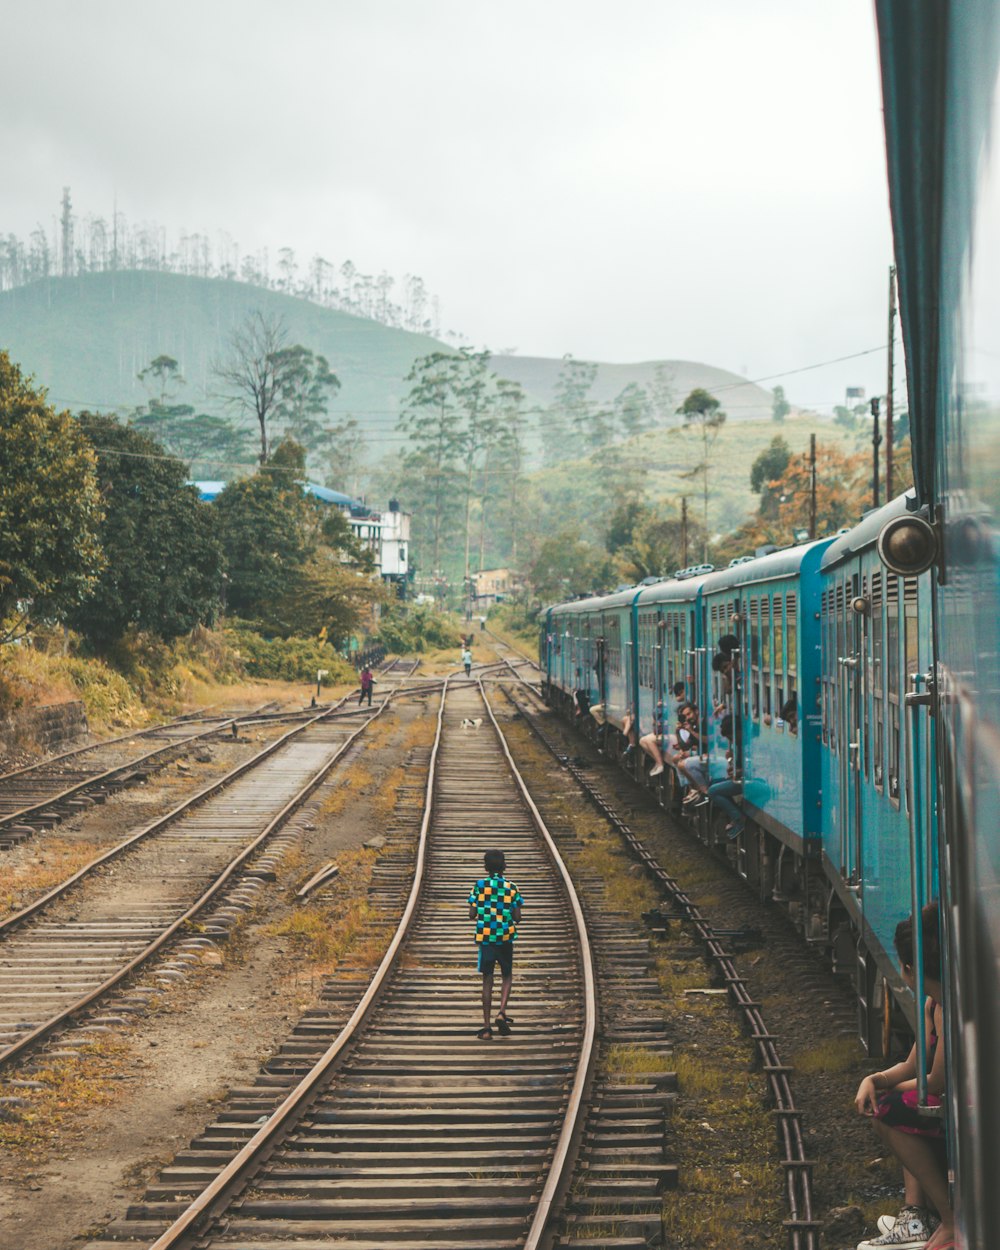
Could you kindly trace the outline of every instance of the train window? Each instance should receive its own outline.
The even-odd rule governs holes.
[[[786,699],[797,698],[797,597],[795,593],[788,593],[785,599],[785,647],[787,680],[786,687]]]
[[[763,714],[770,717],[772,711],[771,700],[771,678],[773,669],[772,658],[771,598],[768,594],[761,601],[761,697],[760,701]]]
[[[875,788],[881,793],[884,787],[884,729],[883,642],[884,630],[883,615],[882,572],[875,572],[872,577],[869,635],[870,686],[872,701],[872,777]]]
[[[760,716],[760,602],[757,598],[753,598],[750,603],[750,671],[749,676],[751,705],[750,714],[754,720],[759,720]]]
[[[887,769],[888,791],[891,800],[898,806],[899,799],[900,719],[900,640],[899,617],[899,578],[890,574],[886,579],[886,624],[885,641],[888,707],[888,760]]]
[[[775,688],[775,707],[779,714],[785,702],[786,678],[786,668],[784,656],[785,629],[784,620],[784,598],[780,595],[776,595],[773,601],[773,633]]]
[[[621,649],[620,622],[618,618],[612,618],[608,621],[606,651],[607,670],[611,675],[620,676],[622,671],[621,660]]]
[[[904,645],[906,688],[910,688],[911,684],[910,680],[919,670],[918,613],[917,597],[918,585],[916,578],[906,578],[903,583],[904,603]]]

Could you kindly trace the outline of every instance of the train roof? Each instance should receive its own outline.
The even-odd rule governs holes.
[[[906,514],[912,510],[916,501],[915,492],[911,489],[883,506],[870,512],[856,525],[847,532],[834,539],[828,548],[821,563],[821,568],[825,570],[869,547],[873,546],[884,525],[894,517]]]
[[[704,581],[703,592],[709,594],[732,587],[761,582],[767,582],[797,576],[805,565],[814,569],[819,566],[820,557],[833,540],[825,538],[792,547],[781,549],[709,575]]]
[[[637,602],[641,607],[664,602],[690,602],[696,599],[700,588],[713,574],[709,572],[696,576],[688,576],[661,581],[651,585],[638,588]]]

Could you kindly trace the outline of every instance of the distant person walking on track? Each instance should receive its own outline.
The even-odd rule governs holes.
[[[483,1027],[476,1036],[481,1040],[492,1040],[491,1013],[495,965],[499,963],[501,971],[501,997],[495,1024],[501,1036],[509,1035],[513,1021],[505,1012],[512,985],[513,945],[521,915],[522,897],[517,887],[505,877],[505,857],[501,850],[486,851],[484,859],[485,876],[476,881],[468,897],[470,919],[476,920],[475,938],[478,948],[478,969],[482,976],[482,995]]]
[[[375,680],[370,668],[366,663],[360,676],[360,686],[361,686],[358,706],[361,706],[367,696],[368,706],[371,707],[373,686]]]
[[[461,655],[461,661],[464,666],[466,675],[467,677],[471,675],[472,658],[472,654],[468,647],[469,646],[464,646]]]

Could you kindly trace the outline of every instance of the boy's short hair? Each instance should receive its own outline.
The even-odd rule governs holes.
[[[686,683],[683,681],[677,681],[671,688],[671,693],[678,698],[683,698],[686,690]]]
[[[484,866],[487,873],[492,874],[499,874],[503,873],[505,866],[505,858],[504,854],[501,850],[493,849],[486,852],[484,858]]]
[[[732,664],[732,657],[730,653],[720,652],[713,656],[711,668],[716,672],[721,672],[728,666]]]

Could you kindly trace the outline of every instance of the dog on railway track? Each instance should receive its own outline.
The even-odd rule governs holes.
[[[483,722],[483,717],[478,717],[474,718],[462,718],[461,727],[465,730],[473,729],[478,730]]]

